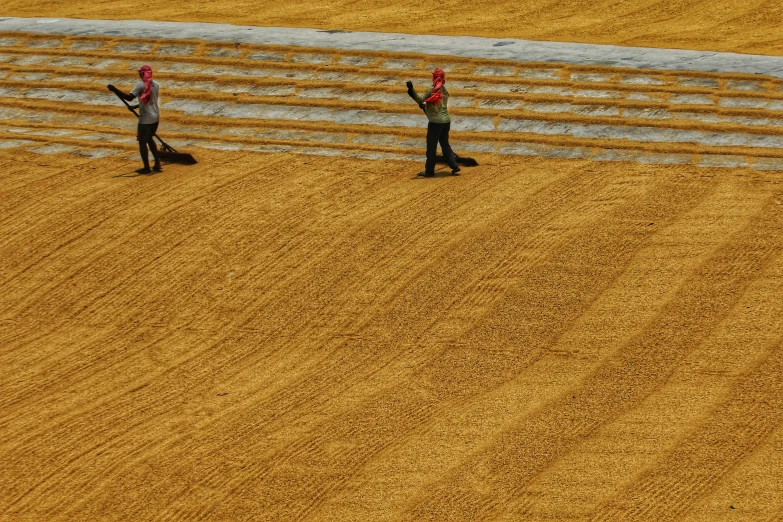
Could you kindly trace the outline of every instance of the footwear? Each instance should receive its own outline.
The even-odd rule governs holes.
[[[160,172],[163,170],[160,164],[155,164],[152,168],[153,171]]]
[[[429,173],[425,171],[418,173],[417,176],[422,177],[434,177],[434,172],[431,172]]]
[[[151,171],[149,167],[143,167],[138,169],[134,172],[136,172],[140,174],[147,174],[151,173]]]
[[[459,173],[461,170],[462,169],[458,166],[457,166],[451,171],[451,175],[455,176],[459,175]]]

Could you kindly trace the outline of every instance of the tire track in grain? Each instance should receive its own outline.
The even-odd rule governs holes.
[[[378,422],[383,426],[405,426],[410,429],[409,423],[414,426],[422,424],[425,419],[435,413],[435,408],[443,398],[431,394],[426,387],[422,389],[425,398],[423,406],[418,407],[410,403],[415,399],[405,398],[412,390],[408,387],[404,390],[386,390],[382,399],[376,401],[376,405],[370,406],[365,403],[364,407],[372,409],[351,415],[348,428],[337,427],[318,429],[316,433],[334,433],[345,440],[359,433],[372,428],[368,426],[363,426],[361,419],[365,418],[382,419],[386,422]],[[273,466],[290,465],[291,461],[302,455],[307,455],[308,462],[312,463],[313,455],[308,453],[308,448],[313,447],[313,441],[307,439],[295,446],[303,445],[300,449],[293,448],[285,450],[280,461],[266,461],[258,470],[259,474]],[[368,440],[358,450],[364,459],[368,458],[376,451],[382,450],[386,446],[381,445],[379,449]],[[309,491],[297,496],[303,499],[308,499],[306,505],[301,507],[302,514],[306,515],[314,506],[313,500],[321,502],[324,498],[312,499],[313,492]],[[388,404],[392,398],[395,406],[390,412]],[[309,487],[317,489],[318,481],[312,481]],[[280,491],[280,495],[287,495],[292,492],[288,489]],[[289,487],[308,489],[298,483]],[[419,412],[406,419],[406,414],[412,411]],[[276,501],[272,501],[271,506],[283,501],[282,497]],[[239,488],[234,488],[234,494],[240,494]],[[324,444],[317,442],[316,447]],[[510,237],[518,237],[514,233]],[[394,442],[388,440],[386,444]],[[330,460],[334,466],[334,461]]]
[[[52,289],[68,277],[74,277],[95,263],[96,257],[109,256],[107,250],[114,246],[110,244],[102,248],[92,256],[74,264],[66,275],[57,278],[49,284],[39,286],[37,292],[29,294],[26,299],[15,305],[15,309],[8,312],[17,315],[27,312],[32,306],[39,306],[42,295],[51,293]],[[190,205],[208,197],[212,192],[229,189],[236,180],[232,180],[221,183],[214,187],[210,187],[209,192],[197,194],[186,201],[172,201],[168,207],[158,211],[153,219],[140,225],[134,232],[134,236],[139,236],[152,230],[156,227],[161,227],[166,220],[168,215],[180,213]],[[46,259],[56,255],[60,250],[79,239],[79,236],[69,238],[66,243],[58,245],[44,258],[36,261],[24,270],[26,272],[31,270]],[[160,195],[165,196],[174,191],[175,187],[165,188]],[[100,214],[110,214],[108,207],[100,210]],[[128,242],[133,241],[134,237],[121,239]],[[243,175],[252,175],[252,173],[246,173]],[[224,212],[229,212],[229,209],[224,209]]]
[[[99,252],[99,255],[103,255],[111,261],[108,265],[105,261],[95,261],[91,260],[86,266],[95,266],[96,264],[100,267],[108,271],[108,275],[107,278],[98,278],[99,280],[104,279],[111,280],[111,273],[120,272],[123,270],[113,268],[117,263],[121,263],[125,256],[123,256],[118,260],[115,251],[108,254]],[[111,250],[112,246],[110,245],[106,250]],[[173,230],[176,230],[180,227],[177,227]],[[37,302],[35,306],[39,306]],[[53,327],[56,328],[56,323]],[[58,368],[61,370],[64,368]]]
[[[93,182],[87,178],[83,180],[63,194],[43,198],[34,206],[35,213],[28,216],[26,229],[15,235],[35,237],[34,241],[40,241],[46,245],[54,243],[54,249],[41,246],[31,251],[37,253],[43,250],[45,254],[36,259],[23,264],[12,277],[16,279],[35,270],[36,266],[52,258],[58,250],[65,248],[89,235],[92,228],[99,227],[115,217],[114,213],[117,206],[125,204],[137,195],[131,190],[122,190],[118,196],[115,188],[107,184],[96,191]],[[75,209],[69,213],[53,211],[60,208],[59,201],[63,197],[67,197]],[[162,194],[166,194],[170,189],[163,188]],[[14,239],[14,235],[10,235],[9,240]],[[87,213],[81,209],[86,207]],[[38,218],[39,213],[43,218]]]
[[[467,392],[468,394],[471,392]],[[434,412],[429,412],[432,413]],[[483,382],[483,379],[482,380]],[[444,394],[445,396],[445,393]],[[393,424],[393,423],[392,422],[392,424]]]
[[[122,273],[122,265],[123,261],[129,255],[118,255],[115,245],[108,245],[104,251],[98,252],[96,258],[91,260],[85,264],[83,268],[98,267],[106,272],[106,276],[96,276],[97,281],[110,280],[113,273]],[[66,371],[67,366],[65,367],[62,366],[62,361],[54,361],[55,368],[36,368],[36,372],[48,373],[52,371],[58,372]],[[80,302],[87,298],[89,304],[81,305],[80,309],[85,309],[90,306],[89,302],[90,298],[87,296],[74,296],[75,302]],[[182,227],[178,226],[162,226],[165,230],[167,228],[178,235]],[[220,221],[220,215],[221,214],[210,213],[210,219]],[[55,296],[53,298],[59,301],[67,298],[67,296],[59,297]],[[208,195],[201,195],[208,200],[213,196]],[[12,396],[4,398],[7,402],[14,398]],[[146,261],[142,267],[149,266],[150,262]],[[78,310],[75,312],[77,317],[82,313]],[[169,246],[166,251],[170,251],[174,248]],[[120,278],[120,281],[124,281],[128,278]],[[137,257],[129,252],[130,257]],[[111,292],[111,290],[104,292],[104,295]],[[62,384],[63,378],[57,380]],[[72,274],[66,277],[76,277]],[[56,323],[52,329],[57,329]],[[166,241],[165,236],[160,239]],[[140,270],[136,266],[133,270]],[[39,306],[39,303],[35,303],[35,306]],[[227,186],[230,188],[230,182]],[[99,295],[96,299],[100,299]],[[121,283],[116,286],[121,286]],[[247,175],[252,175],[252,171],[251,173]],[[179,238],[177,241],[181,241]]]
[[[635,406],[653,390],[663,385],[680,358],[724,317],[758,271],[780,252],[781,245],[772,233],[783,219],[772,205],[767,205],[744,231],[734,237],[702,267],[678,297],[649,327],[647,335],[641,335],[603,365],[577,389],[533,415],[525,418],[523,423],[500,436],[495,444],[478,455],[475,461],[451,471],[448,479],[433,485],[431,492],[415,501],[410,515],[420,519],[448,520],[470,516],[480,521],[497,517],[524,484],[547,467],[570,448],[615,416]]]
[[[339,520],[357,516],[350,506],[364,505],[364,513],[373,513],[372,518],[397,519],[410,498],[450,467],[458,466],[461,460],[467,460],[497,433],[527,412],[561,394],[599,364],[601,353],[610,352],[643,327],[663,303],[665,295],[674,293],[677,277],[683,278],[722,241],[724,235],[742,226],[742,219],[758,210],[757,196],[745,195],[738,199],[735,183],[722,183],[699,206],[669,225],[657,223],[655,232],[648,244],[633,254],[634,258],[622,275],[551,347],[544,351],[509,383],[489,392],[483,393],[456,408],[445,409],[431,418],[423,428],[414,432],[351,478],[347,492],[329,500],[318,512],[325,519]],[[702,236],[698,247],[690,246],[686,258],[683,247],[674,250],[668,243],[675,237],[688,237],[696,231]],[[513,352],[511,348],[494,350],[469,336],[459,336],[461,347],[479,344],[484,352]],[[571,475],[569,468],[556,478],[556,484],[567,484]],[[387,492],[372,503],[373,493],[380,490]],[[629,300],[624,306],[616,305],[624,297]],[[649,267],[651,256],[656,266],[652,272]],[[736,204],[743,210],[735,211],[731,204]],[[707,214],[709,208],[720,208]]]
[[[591,520],[679,520],[687,516],[696,502],[768,439],[772,432],[783,424],[783,345],[780,341],[769,349],[766,357],[738,381],[725,401],[709,413],[705,421],[666,455],[653,464],[650,469],[611,500],[598,508]]]
[[[577,448],[557,460],[555,464],[527,484],[520,493],[525,502],[516,501],[514,512],[533,518],[550,517],[554,518],[585,517],[636,480],[651,462],[663,455],[704,419],[704,413],[716,407],[738,376],[757,363],[771,344],[776,342],[781,329],[771,326],[779,323],[780,307],[770,296],[778,295],[781,287],[779,274],[781,266],[779,257],[777,263],[766,269],[748,287],[725,319],[686,355],[661,389],[651,394],[637,407],[613,420],[580,443]],[[699,227],[705,232],[714,226],[712,220],[723,221],[721,242],[747,222],[748,211],[757,212],[759,207],[767,202],[767,195],[751,192],[739,199],[750,197],[756,202],[740,216],[731,211],[731,203],[713,202],[711,214],[700,217],[710,225]],[[537,491],[550,491],[546,497],[535,496]],[[692,260],[702,262],[706,254]],[[734,185],[732,196],[737,197]]]

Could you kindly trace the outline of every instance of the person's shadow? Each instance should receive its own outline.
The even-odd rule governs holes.
[[[425,176],[417,174],[410,179],[428,180],[440,178],[455,177],[459,177],[459,173],[457,174],[451,174],[450,169],[444,168],[435,169],[434,176]]]
[[[111,178],[126,178],[145,177],[149,177],[158,174],[160,174],[164,171],[156,171],[152,170],[151,172],[147,173],[141,173],[134,170],[132,172],[124,173],[113,176]]]

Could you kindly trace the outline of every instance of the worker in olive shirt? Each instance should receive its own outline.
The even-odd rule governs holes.
[[[452,175],[457,175],[461,169],[456,162],[456,157],[449,144],[448,138],[451,122],[447,107],[449,94],[445,86],[445,73],[441,68],[437,68],[432,72],[433,82],[433,87],[427,90],[423,96],[419,96],[414,89],[411,81],[407,81],[408,93],[419,105],[424,111],[429,121],[427,133],[427,145],[425,171],[418,175],[425,177],[433,177],[436,161],[437,145],[440,144],[444,157],[452,170]]]
[[[122,92],[113,85],[107,85],[110,90],[125,100],[130,101],[139,98],[139,114],[137,138],[139,143],[139,148],[144,167],[136,171],[143,174],[151,173],[148,157],[148,146],[155,160],[152,170],[161,171],[161,165],[158,150],[153,137],[156,133],[159,122],[159,111],[158,100],[159,84],[152,79],[152,68],[148,65],[143,65],[138,71],[141,81],[137,82],[131,93]]]

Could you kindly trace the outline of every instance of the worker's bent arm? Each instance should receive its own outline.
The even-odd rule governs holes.
[[[419,106],[422,107],[425,98],[419,95],[415,90],[413,86],[411,81],[406,82],[408,90],[408,95],[415,101],[416,101]]]
[[[115,93],[118,96],[123,99],[127,101],[131,101],[135,99],[135,95],[131,93],[126,93],[120,90],[114,86],[112,85],[108,85],[108,89]]]

